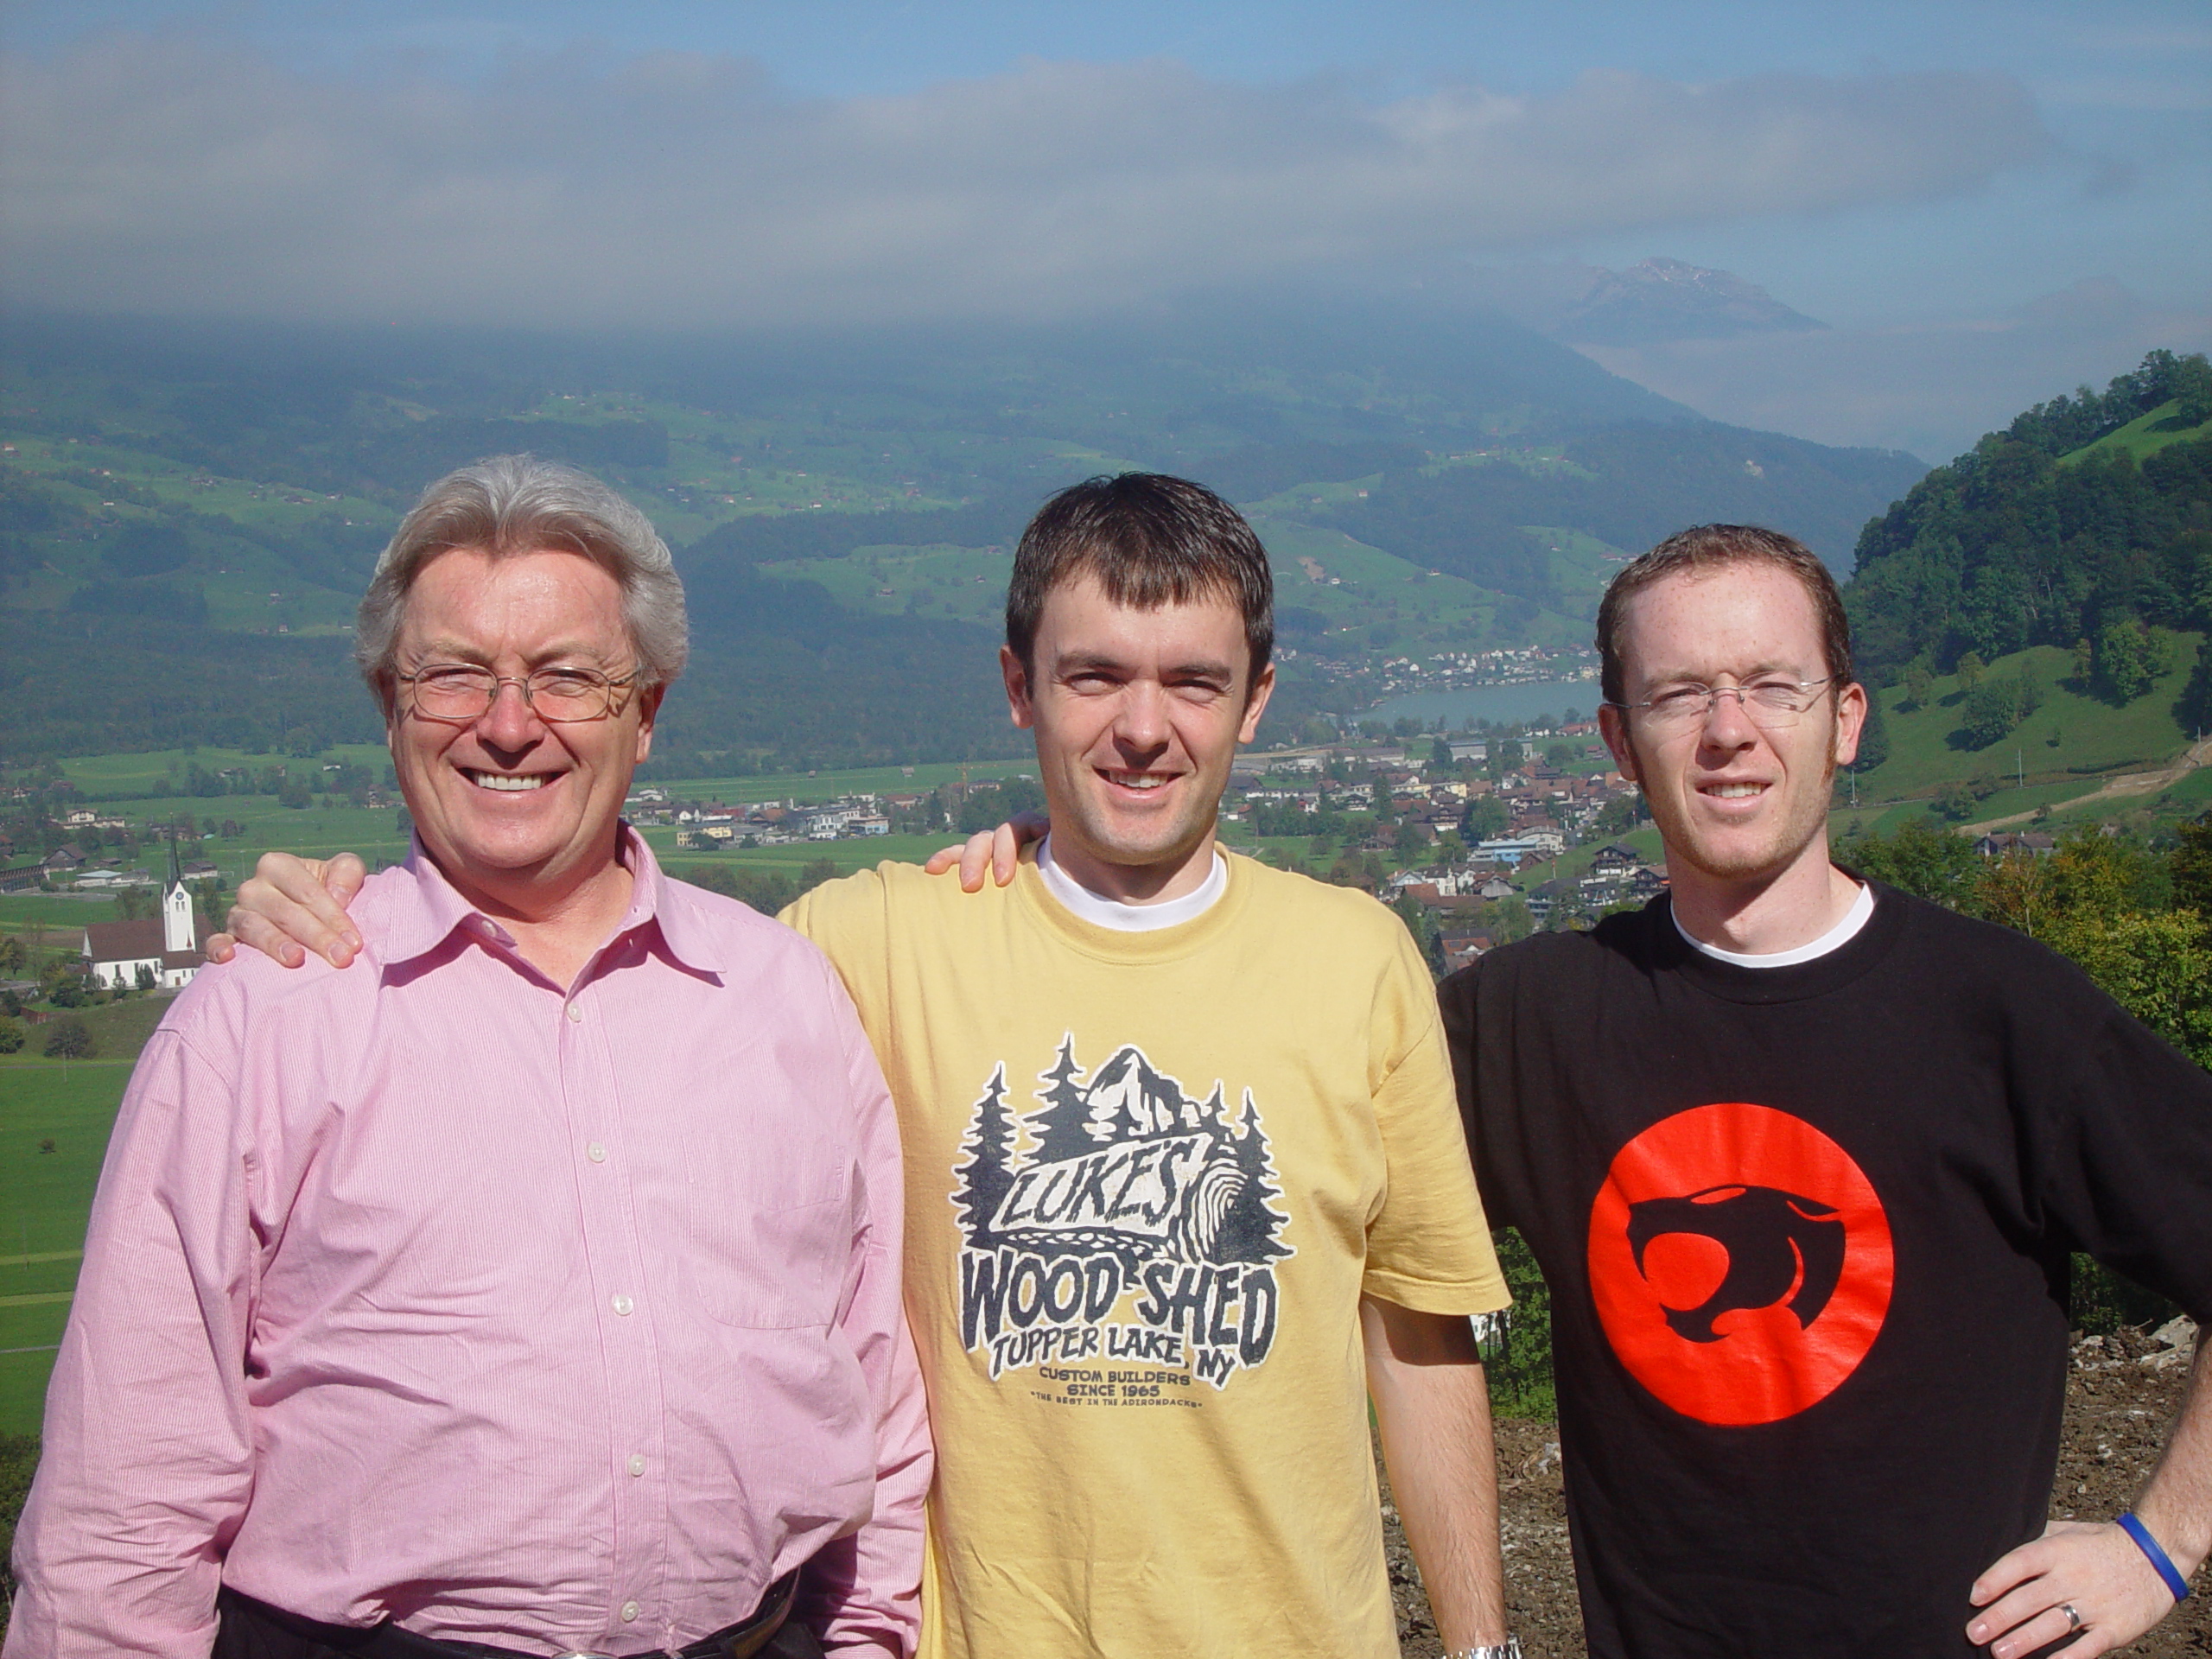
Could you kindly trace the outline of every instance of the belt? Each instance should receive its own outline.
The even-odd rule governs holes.
[[[223,1614],[277,1626],[291,1634],[344,1654],[364,1656],[365,1659],[541,1659],[511,1649],[479,1643],[435,1639],[405,1630],[391,1620],[366,1628],[327,1624],[288,1612],[226,1587],[220,1593]],[[798,1572],[795,1569],[770,1585],[754,1611],[745,1619],[678,1649],[652,1649],[611,1659],[752,1659],[773,1639],[787,1618],[794,1601]],[[607,1659],[611,1657],[572,1652],[562,1659]]]

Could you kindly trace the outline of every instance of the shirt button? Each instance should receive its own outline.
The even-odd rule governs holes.
[[[641,1454],[633,1454],[628,1459],[626,1465],[629,1474],[633,1477],[642,1477],[646,1468],[646,1459]]]
[[[587,1147],[587,1155],[589,1160],[596,1164],[606,1162],[607,1151],[603,1144],[594,1141],[588,1144]]]
[[[633,1600],[624,1602],[620,1610],[620,1618],[626,1622],[633,1622],[639,1618],[641,1610],[639,1604]]]
[[[580,1023],[583,1018],[583,1013],[579,1004],[572,1001],[566,1005],[566,1016],[571,1023]]]
[[[618,1293],[612,1297],[611,1303],[613,1311],[620,1316],[627,1316],[632,1313],[634,1306],[633,1300],[628,1294]]]

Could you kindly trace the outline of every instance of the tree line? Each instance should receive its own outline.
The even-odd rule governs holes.
[[[2181,825],[2168,842],[2088,824],[2064,832],[2046,855],[2016,850],[1995,860],[1980,855],[1967,839],[1922,818],[1910,819],[1888,836],[1853,832],[1840,839],[1834,856],[1841,865],[1955,911],[2012,927],[2069,957],[2128,1011],[2200,1065],[2212,1069],[2212,812]]]
[[[2121,448],[2079,454],[2081,446],[2171,402],[2182,407],[2164,418],[2180,430],[2198,425],[2212,410],[2190,419],[2212,383],[2205,358],[2153,352],[2140,369],[2116,378],[2103,395],[2088,391],[2034,407],[1947,466],[1935,469],[1861,532],[1847,596],[1862,668],[1879,683],[1892,684],[1915,669],[1948,673],[1968,656],[1984,663],[2031,645],[2052,645],[2082,654],[2078,677],[2123,702],[2149,685],[2156,648],[2149,629],[2212,629],[2212,438],[2183,439],[2139,460]]]

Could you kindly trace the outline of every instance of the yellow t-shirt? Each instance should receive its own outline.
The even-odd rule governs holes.
[[[1431,1313],[1476,1314],[1508,1302],[1473,1186],[1429,976],[1398,920],[1370,898],[1231,856],[1224,896],[1194,920],[1148,933],[1118,932],[1080,920],[1052,898],[1027,860],[1012,887],[963,894],[954,880],[894,863],[814,889],[785,917],[830,955],[855,1000],[899,1109],[907,1190],[906,1300],[927,1386],[937,1449],[921,1653],[928,1659],[1242,1659],[1262,1653],[1392,1656],[1398,1652],[1381,1542],[1357,1306],[1363,1293]]]

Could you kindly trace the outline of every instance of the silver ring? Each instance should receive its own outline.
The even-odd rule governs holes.
[[[2060,1605],[2059,1610],[2065,1614],[2069,1621],[2068,1635],[2071,1636],[2082,1627],[2084,1621],[2072,1603],[2067,1602]]]

